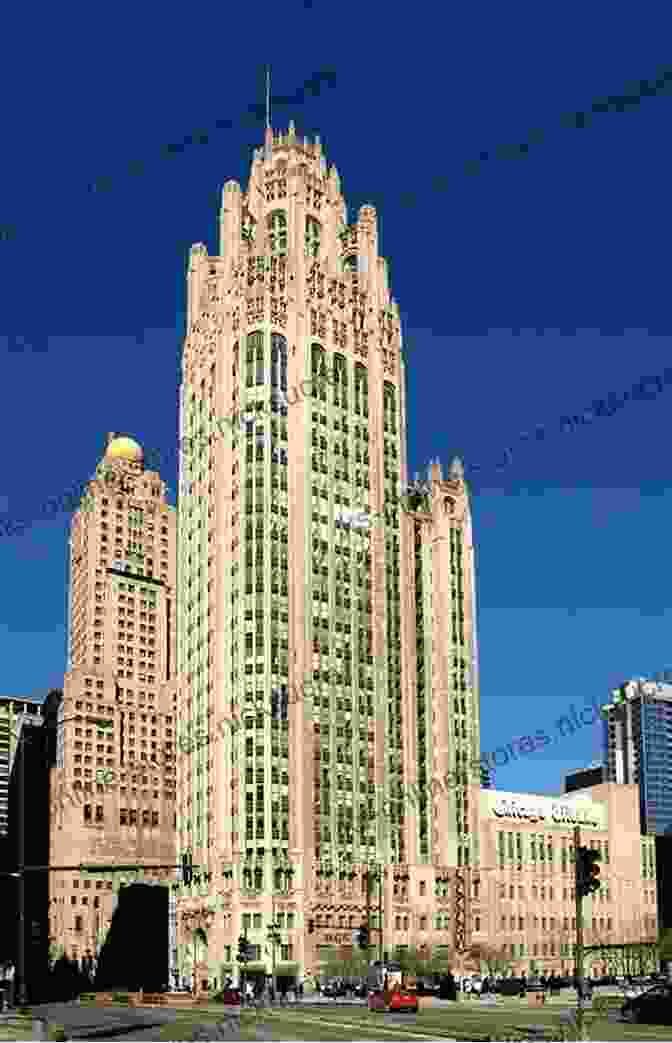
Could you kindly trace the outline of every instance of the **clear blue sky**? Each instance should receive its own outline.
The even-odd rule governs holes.
[[[661,64],[671,61],[669,7],[650,4],[415,4],[414,8],[315,1],[268,7],[250,23],[247,8],[210,8],[194,15],[164,5],[66,6],[36,10],[16,5],[3,15],[4,139],[0,225],[16,229],[0,243],[1,435],[5,448],[0,505],[12,517],[37,517],[44,501],[92,474],[108,430],[128,430],[145,445],[170,450],[177,440],[177,371],[188,247],[199,240],[215,251],[217,193],[227,178],[244,179],[263,128],[241,126],[247,107],[264,99],[265,64],[273,62],[272,94],[289,95],[320,69],[334,68],[337,81],[314,98],[275,111],[276,130],[295,118],[298,133],[318,134],[340,173],[351,217],[369,200],[378,207],[381,252],[389,258],[393,291],[403,313],[409,375],[409,455],[413,471],[435,456],[484,465],[473,488],[480,626],[482,746],[485,751],[539,728],[548,730],[571,705],[605,697],[616,682],[671,665],[669,433],[672,388],[655,401],[635,403],[575,434],[562,434],[516,449],[509,467],[489,470],[522,429],[546,424],[664,368],[670,360],[670,95],[647,98],[633,111],[595,114],[587,129],[563,129],[563,113],[588,110],[598,97],[622,94],[629,81],[654,79]],[[0,544],[0,692],[31,695],[60,683],[64,669],[68,516],[62,514]],[[587,727],[542,753],[497,770],[499,789],[557,791],[564,771],[587,763],[598,750],[598,732]],[[489,159],[476,177],[465,174],[464,163],[500,146],[525,142],[536,127],[546,136],[523,160]],[[212,130],[212,139],[167,160],[160,150],[192,133]],[[87,193],[89,182],[108,175],[114,184],[104,196]],[[145,161],[143,177],[125,172],[132,161]],[[213,131],[221,119],[232,119],[235,129]],[[438,175],[448,179],[442,192],[431,187]]]

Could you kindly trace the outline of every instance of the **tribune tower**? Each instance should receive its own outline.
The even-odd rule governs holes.
[[[178,850],[192,852],[196,876],[177,898],[179,961],[184,973],[194,958],[211,978],[234,970],[238,936],[245,931],[258,957],[250,969],[271,972],[270,923],[279,924],[276,971],[289,975],[316,971],[325,946],[348,942],[367,914],[367,865],[383,866],[383,949],[412,944],[453,947],[451,868],[478,864],[478,792],[479,722],[473,550],[469,501],[459,460],[445,478],[438,463],[432,464],[426,481],[407,496],[405,367],[398,307],[390,292],[387,263],[379,254],[377,211],[367,204],[350,224],[337,170],[328,166],[319,140],[299,139],[292,123],[285,134],[267,129],[264,147],[255,151],[246,192],[233,180],[223,186],[218,256],[199,243],[190,249],[187,325],[182,364],[178,530]],[[431,782],[448,776],[459,781],[446,790]]]

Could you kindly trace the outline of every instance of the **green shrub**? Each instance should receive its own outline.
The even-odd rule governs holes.
[[[49,1027],[49,1038],[53,1041],[59,1041],[59,1043],[64,1043],[67,1039],[64,1025],[56,1024],[51,1024]]]
[[[113,1002],[125,1003],[129,1003],[129,993],[115,992],[112,996]]]
[[[612,1005],[607,997],[597,997],[593,1000],[592,1009],[593,1013],[599,1018],[605,1018],[609,1010]]]

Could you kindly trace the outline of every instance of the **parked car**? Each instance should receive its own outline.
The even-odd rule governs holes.
[[[329,998],[341,998],[347,996],[347,990],[346,986],[338,983],[330,983],[325,985],[322,991],[322,995]]]
[[[417,1013],[419,1005],[417,995],[403,988],[386,993],[382,990],[371,991],[368,998],[368,1007],[370,1011],[404,1012]]]
[[[215,998],[216,1001],[228,1005],[241,1005],[241,993],[239,989],[231,988],[226,988],[219,992]]]
[[[439,987],[432,982],[421,979],[417,979],[416,986],[416,994],[419,996],[433,996],[437,995],[439,991]]]
[[[625,1021],[635,1024],[639,1023],[668,1025],[672,1024],[672,986],[668,984],[658,984],[640,994],[627,1000],[621,1007],[621,1014]]]
[[[496,987],[497,992],[503,996],[515,996],[519,995],[523,987],[522,980],[517,978],[505,978],[498,983]]]

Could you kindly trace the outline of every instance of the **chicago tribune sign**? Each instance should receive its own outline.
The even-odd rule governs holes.
[[[498,817],[523,819],[533,823],[550,819],[552,823],[556,824],[589,826],[595,828],[604,828],[599,814],[593,805],[578,805],[570,803],[543,801],[529,802],[512,798],[501,798],[492,806],[493,813]]]

